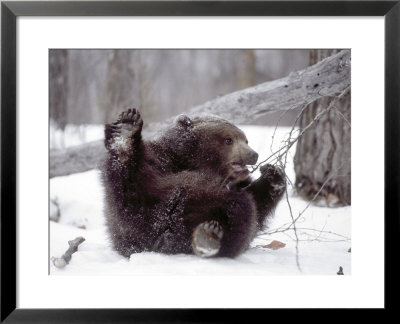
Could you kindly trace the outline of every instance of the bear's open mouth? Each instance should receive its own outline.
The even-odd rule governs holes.
[[[231,165],[234,172],[249,172],[246,165],[242,164],[238,162],[232,162]]]

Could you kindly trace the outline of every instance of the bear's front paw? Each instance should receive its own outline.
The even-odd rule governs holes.
[[[195,254],[201,257],[211,257],[216,255],[219,251],[221,247],[221,242],[223,235],[223,230],[218,221],[213,220],[211,221],[204,222],[197,226],[193,234],[192,247]]]
[[[132,135],[141,130],[143,125],[143,120],[141,117],[140,113],[137,109],[133,108],[125,111],[120,114],[118,119],[116,123],[115,124],[119,126],[121,129],[122,135],[127,135],[129,134],[123,134],[126,132],[130,133],[129,135]]]
[[[266,180],[270,185],[273,189],[273,193],[277,196],[280,196],[286,189],[286,177],[284,171],[279,167],[269,164],[267,164],[260,167],[260,170],[262,178]]]

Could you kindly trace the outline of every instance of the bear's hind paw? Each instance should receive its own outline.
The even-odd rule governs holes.
[[[119,116],[117,123],[121,125],[122,130],[129,132],[136,133],[134,132],[140,131],[143,125],[143,121],[140,114],[139,110],[133,108],[122,112]]]
[[[223,235],[223,229],[217,221],[214,220],[210,221],[204,222],[197,226],[193,234],[193,238],[192,243],[193,252],[197,255],[205,258],[215,256],[219,251],[221,247],[221,242]]]

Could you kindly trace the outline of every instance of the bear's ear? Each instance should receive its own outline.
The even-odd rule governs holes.
[[[192,124],[192,120],[186,115],[182,114],[176,118],[176,123],[188,129],[188,128],[192,128],[193,122]]]

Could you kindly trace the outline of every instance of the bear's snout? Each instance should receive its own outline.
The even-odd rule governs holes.
[[[253,165],[257,163],[258,157],[258,153],[252,150],[248,153],[248,162],[245,164],[252,165]]]

